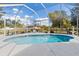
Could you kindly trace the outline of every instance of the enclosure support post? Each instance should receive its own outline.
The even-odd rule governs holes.
[[[78,34],[78,15],[77,17],[77,36]]]
[[[6,34],[6,19],[4,19],[4,37]]]
[[[72,26],[72,35],[74,35],[74,26]]]
[[[15,17],[15,36],[16,34],[16,15]]]

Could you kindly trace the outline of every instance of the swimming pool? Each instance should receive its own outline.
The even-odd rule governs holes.
[[[49,43],[62,42],[67,42],[71,40],[72,38],[73,40],[73,37],[65,35],[56,35],[48,34],[44,35],[42,34],[40,35],[29,35],[19,36],[13,37],[5,40],[3,41],[12,43],[21,44],[36,44],[45,43]]]

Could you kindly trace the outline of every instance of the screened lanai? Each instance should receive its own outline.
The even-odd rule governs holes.
[[[72,3],[68,4],[70,3],[65,4],[63,3],[64,4],[58,3],[31,3],[17,4],[11,3],[13,4],[9,3],[11,4],[0,4],[0,35],[13,35],[27,33],[37,33],[35,32],[42,33],[61,33],[59,34],[63,33],[68,34],[73,34],[78,35],[79,30],[78,29],[79,25],[77,24],[79,23],[78,19],[79,15],[78,16],[79,10],[79,4],[70,4]]]

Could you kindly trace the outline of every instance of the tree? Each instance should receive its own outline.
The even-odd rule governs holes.
[[[0,28],[3,28],[4,26],[4,21],[0,19]]]
[[[20,20],[16,21],[15,20],[10,20],[8,24],[10,25],[10,27],[15,27],[15,22],[16,22],[16,26],[17,28],[21,28],[25,25],[21,24],[21,21]],[[11,24],[9,24],[9,23],[10,23]]]
[[[73,7],[75,8],[71,9],[71,24],[76,27],[77,25],[77,16],[79,19],[79,7]],[[78,23],[79,23],[79,22],[78,21]]]
[[[0,29],[1,28],[5,27],[4,26],[4,22],[1,18],[5,13],[4,11],[3,13],[3,7],[0,7]]]
[[[65,20],[64,18],[61,22],[61,25],[65,28],[70,28],[71,26],[71,21],[65,18]]]
[[[66,27],[68,25],[66,25],[68,22],[69,18],[65,11],[61,10],[62,11],[57,10],[59,11],[55,11],[51,13],[49,13],[49,17],[52,22],[52,27],[60,27],[61,26],[62,27]]]
[[[23,28],[23,23],[22,25],[20,20],[19,19],[16,23],[16,27],[21,28]]]

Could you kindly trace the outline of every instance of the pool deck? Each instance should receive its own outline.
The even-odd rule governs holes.
[[[0,56],[79,56],[79,44],[78,37],[76,41],[69,42],[57,43],[52,43],[38,44],[29,44],[17,45],[14,43],[3,42],[2,40],[3,38],[4,37],[0,36]]]

